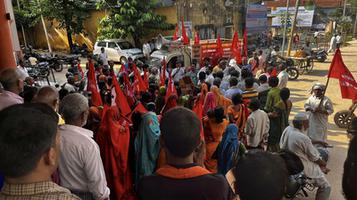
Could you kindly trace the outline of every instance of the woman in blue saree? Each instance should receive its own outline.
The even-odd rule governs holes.
[[[136,161],[135,182],[137,183],[141,177],[145,176],[150,175],[155,171],[158,157],[160,149],[159,139],[160,135],[160,126],[159,121],[157,116],[154,112],[150,111],[142,115],[142,120],[140,124],[139,130],[134,142],[135,150]]]

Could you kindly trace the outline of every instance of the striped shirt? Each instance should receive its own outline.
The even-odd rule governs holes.
[[[253,88],[249,88],[245,90],[242,94],[243,101],[246,105],[250,103],[251,100],[256,98],[257,99],[259,94],[258,94],[257,90],[256,90]]]

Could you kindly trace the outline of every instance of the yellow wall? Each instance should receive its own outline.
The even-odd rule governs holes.
[[[97,31],[99,24],[100,20],[105,16],[105,11],[100,11],[94,10],[90,12],[90,16],[84,23],[84,27],[85,33],[77,35],[73,35],[73,41],[81,45],[81,44],[86,43],[89,48],[92,49],[97,37]],[[53,50],[68,51],[68,44],[66,32],[64,29],[59,29],[55,27],[59,22],[53,21],[54,22],[46,21],[47,30],[49,35],[50,43]],[[47,49],[47,45],[42,23],[38,23],[33,29],[28,36],[32,37],[31,39],[35,48]],[[168,7],[158,8],[154,11],[158,14],[166,16],[168,23],[176,24],[177,20],[176,7],[174,6]],[[165,36],[168,35],[173,35],[174,29],[169,31],[156,31],[144,38],[143,37],[143,41],[156,37],[160,33]],[[19,40],[22,41],[22,38]]]
[[[84,27],[85,33],[77,34],[72,36],[74,42],[81,44],[86,43],[89,48],[93,48],[94,43],[97,37],[97,28],[101,19],[105,15],[104,11],[92,11],[90,16],[84,23]],[[64,29],[60,29],[56,28],[59,22],[56,21],[46,21],[46,25],[48,33],[51,46],[53,50],[68,50],[68,42],[66,32]],[[42,23],[38,23],[33,29],[32,35],[31,33],[32,39],[35,48],[40,48],[47,49],[47,44],[43,28]]]

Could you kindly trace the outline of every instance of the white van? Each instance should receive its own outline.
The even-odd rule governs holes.
[[[95,44],[93,54],[96,55],[100,54],[102,46],[103,47],[104,47],[106,52],[107,52],[108,57],[108,61],[127,63],[128,58],[130,57],[134,60],[136,59],[143,58],[144,56],[142,50],[138,48],[136,48],[129,42],[125,40],[119,39],[111,39],[109,40],[105,40],[97,41]]]

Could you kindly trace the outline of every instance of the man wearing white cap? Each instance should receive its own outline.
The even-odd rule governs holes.
[[[329,169],[326,168],[326,162],[322,160],[322,159],[318,151],[313,145],[311,140],[308,136],[304,134],[309,128],[309,121],[308,117],[306,113],[298,113],[293,120],[293,127],[289,126],[283,131],[280,142],[280,148],[283,149],[288,150],[296,154],[301,160],[304,166],[304,171],[305,175],[312,179],[312,183],[318,188],[315,199],[318,200],[328,200],[331,192],[331,187],[329,183],[324,174],[324,173],[328,173]]]
[[[325,143],[327,142],[327,132],[328,116],[332,114],[333,112],[333,106],[332,102],[328,97],[324,96],[323,91],[325,90],[325,86],[319,83],[316,83],[312,88],[312,94],[305,103],[304,107],[306,112],[308,112],[309,116],[309,126],[308,135],[313,141],[317,141]]]

